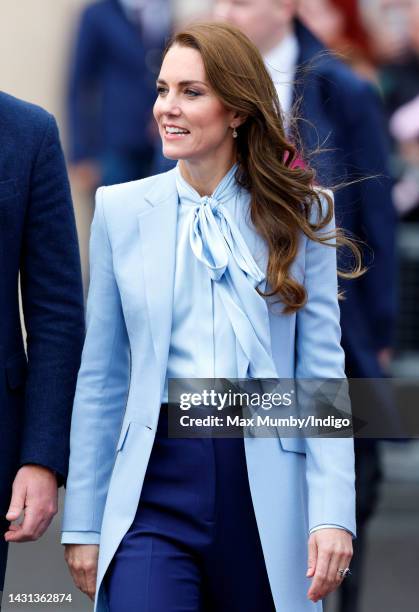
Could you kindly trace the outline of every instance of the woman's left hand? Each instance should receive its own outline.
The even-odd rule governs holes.
[[[309,538],[308,543],[308,570],[306,576],[313,578],[312,582],[307,594],[308,598],[314,602],[316,602],[335,590],[341,583],[343,579],[338,571],[341,567],[344,569],[348,567],[353,554],[352,541],[352,535],[346,530],[334,528],[322,528],[312,533]]]

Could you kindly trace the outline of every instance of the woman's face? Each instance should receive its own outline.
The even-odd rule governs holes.
[[[197,160],[207,160],[214,159],[218,156],[232,154],[233,149],[232,126],[236,126],[240,123],[234,111],[228,111],[210,88],[207,80],[201,55],[197,50],[174,44],[165,56],[157,82],[158,95],[153,111],[162,140],[164,156],[171,159]]]

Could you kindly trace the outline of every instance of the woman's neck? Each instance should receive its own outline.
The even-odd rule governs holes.
[[[212,163],[205,161],[198,162],[189,160],[179,160],[179,168],[183,178],[198,192],[201,197],[211,195],[219,183],[235,163],[236,159],[235,155],[227,159],[221,160],[217,160]]]

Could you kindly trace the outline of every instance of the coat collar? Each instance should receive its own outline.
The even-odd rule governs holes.
[[[145,194],[144,199],[146,205],[137,216],[140,237],[141,253],[141,262],[144,272],[146,299],[149,323],[157,362],[161,372],[165,372],[166,368],[172,322],[176,235],[178,206],[178,197],[176,187],[174,169],[156,176],[150,188]]]
[[[165,203],[168,199],[177,198],[176,181],[176,169],[174,168],[161,174],[156,175],[149,189],[145,192],[144,199],[152,210],[161,204]],[[140,214],[140,216],[150,210],[150,208],[145,208]]]
[[[297,65],[299,66],[303,66],[308,63],[312,63],[315,58],[318,60],[316,64],[316,70],[318,70],[327,59],[329,57],[333,57],[330,52],[312,33],[299,19],[296,19],[294,23],[294,29],[297,37],[299,48],[299,53]]]

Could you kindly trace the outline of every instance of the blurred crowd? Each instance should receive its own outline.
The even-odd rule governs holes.
[[[151,171],[153,157],[160,146],[151,116],[151,109],[155,94],[154,80],[158,70],[161,51],[172,29],[184,25],[177,20],[177,4],[166,0],[120,0],[124,15],[115,6],[118,2],[110,0],[91,4],[83,14],[74,50],[68,95],[69,134],[71,139],[69,157],[72,164],[73,178],[83,189],[92,189],[99,184],[117,182],[145,175]],[[380,93],[383,102],[391,145],[391,169],[394,180],[393,199],[400,218],[405,221],[418,221],[419,214],[419,0],[298,0],[298,12],[301,19],[318,38],[363,78],[372,81]],[[211,17],[210,5],[202,3],[206,10],[196,16]]]
[[[355,290],[349,289],[347,302],[342,305],[342,329],[349,376],[374,378],[390,375],[401,332],[391,334],[393,289],[397,300],[396,326],[410,325],[406,348],[417,356],[419,349],[419,321],[412,295],[419,294],[419,256],[410,265],[408,283],[403,276],[403,253],[394,258],[393,242],[401,227],[408,227],[419,235],[419,166],[419,0],[219,0],[202,4],[202,14],[194,10],[194,17],[225,19],[242,28],[259,47],[273,75],[283,75],[275,82],[286,122],[293,109],[293,97],[297,91],[304,117],[315,126],[327,151],[322,161],[336,172],[335,181],[372,177],[367,185],[347,187],[336,198],[345,227],[372,247],[371,270]],[[155,81],[159,70],[161,54],[171,32],[185,25],[185,11],[177,12],[181,3],[168,0],[98,0],[88,5],[81,16],[72,54],[67,97],[70,175],[78,189],[92,194],[97,186],[133,180],[170,168],[174,163],[162,158],[159,137],[152,118],[152,108],[156,95]],[[358,510],[359,534],[354,562],[354,577],[342,599],[341,611],[357,612],[360,571],[356,561],[362,557],[363,526],[374,511],[381,471],[375,444],[357,446]],[[304,54],[308,64],[315,67],[316,55],[323,56],[322,63],[312,70],[321,72],[322,82],[310,81],[310,87],[299,89],[299,63]],[[325,53],[338,60],[330,70],[324,59]],[[306,145],[312,145],[316,139],[307,132],[303,137]],[[353,107],[345,109],[342,101]]]
[[[401,219],[416,222],[419,218],[419,1],[412,0],[300,0],[300,15],[314,33],[356,71],[363,77],[369,79],[375,83],[381,94],[391,137],[391,168],[395,183],[393,190],[394,203]]]

